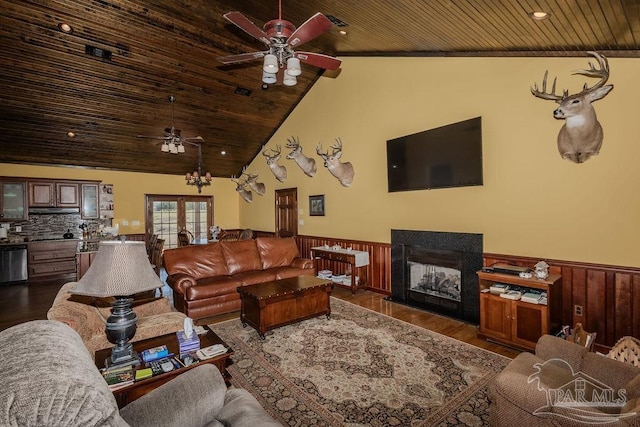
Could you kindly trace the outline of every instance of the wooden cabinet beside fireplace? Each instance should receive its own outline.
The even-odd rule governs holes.
[[[561,275],[552,275],[543,280],[534,278],[528,279],[513,275],[483,272],[477,272],[479,278],[480,322],[478,336],[527,350],[534,350],[539,337],[545,334],[555,333],[561,326],[562,304]],[[547,292],[547,304],[537,304],[504,298],[497,294],[489,293],[489,289],[495,282],[515,287]]]

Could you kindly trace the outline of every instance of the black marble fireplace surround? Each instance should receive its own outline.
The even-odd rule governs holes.
[[[429,310],[477,324],[479,319],[479,308],[478,279],[476,273],[482,268],[483,256],[483,234],[405,230],[391,230],[391,270],[392,292],[389,300]],[[435,304],[426,299],[414,298],[415,292],[408,291],[408,283],[406,259],[406,255],[412,252],[414,248],[418,248],[422,252],[433,250],[435,259],[442,253],[460,254],[462,260],[461,267],[461,300],[460,304],[453,306],[445,301],[445,304]]]

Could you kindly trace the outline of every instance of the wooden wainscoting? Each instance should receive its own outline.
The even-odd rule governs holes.
[[[308,236],[296,236],[297,243],[302,256],[310,259],[310,248],[314,247],[327,245],[332,246],[337,244],[344,248],[350,247],[354,250],[369,252],[369,265],[367,268],[367,274],[369,290],[382,293],[387,295],[391,295],[391,245],[383,243],[359,241],[342,239]],[[333,261],[320,260],[320,269],[328,269],[334,272],[344,273],[346,264]]]
[[[562,275],[562,322],[565,326],[581,323],[587,332],[597,332],[595,349],[606,353],[621,337],[630,335],[640,339],[640,268],[634,268],[545,259],[550,266],[550,272]],[[541,259],[507,255],[484,253],[484,265],[488,266],[500,262],[532,268]]]

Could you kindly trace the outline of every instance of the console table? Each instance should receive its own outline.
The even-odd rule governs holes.
[[[337,249],[329,248],[322,246],[320,247],[314,247],[310,248],[312,260],[314,260],[316,271],[318,271],[318,259],[322,259],[332,261],[349,264],[351,271],[351,281],[350,288],[353,295],[357,289],[367,288],[367,267],[369,264],[369,253],[365,251],[350,250],[341,248]]]

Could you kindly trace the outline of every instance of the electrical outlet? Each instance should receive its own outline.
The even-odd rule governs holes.
[[[123,220],[122,223],[123,226],[127,226],[129,225],[129,221],[127,220]]]
[[[579,305],[574,305],[574,314],[577,316],[582,316],[583,314],[583,306]]]
[[[298,223],[300,226],[304,225],[304,221],[303,219],[299,219]]]
[[[20,226],[16,226],[15,229],[17,233],[22,232],[22,227]]]

